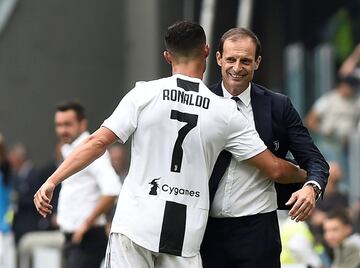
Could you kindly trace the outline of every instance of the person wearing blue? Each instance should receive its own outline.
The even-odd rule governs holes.
[[[0,229],[1,233],[7,233],[11,231],[11,228],[8,219],[8,213],[10,205],[10,190],[9,171],[9,167],[7,162],[6,161],[5,156],[5,152],[2,147],[3,147],[1,143],[1,136],[0,138]]]
[[[11,228],[9,222],[9,209],[10,203],[9,199],[10,193],[10,187],[6,181],[6,179],[1,169],[0,171],[0,232],[3,234],[7,233],[11,231]]]
[[[0,268],[11,268],[15,267],[15,256],[13,238],[10,225],[11,221],[10,202],[10,169],[9,164],[6,158],[6,152],[5,148],[4,139],[0,133]]]

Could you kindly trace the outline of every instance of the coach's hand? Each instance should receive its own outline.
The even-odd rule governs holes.
[[[293,205],[291,210],[289,211],[289,215],[291,219],[297,221],[295,222],[302,221],[303,221],[307,219],[315,207],[316,200],[315,199],[316,195],[315,191],[312,186],[308,185],[304,186],[304,187],[297,191],[292,194],[286,205]]]
[[[36,193],[34,196],[34,203],[36,207],[37,210],[41,216],[45,218],[48,215],[52,213],[52,209],[53,209],[52,205],[50,204],[53,194],[55,188],[55,184],[49,181],[46,181],[40,188]]]
[[[83,239],[84,235],[88,232],[91,227],[85,220],[80,226],[73,234],[72,238],[72,242],[76,244],[80,244]]]

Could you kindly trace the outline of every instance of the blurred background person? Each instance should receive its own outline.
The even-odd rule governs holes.
[[[308,225],[306,221],[301,222],[297,222],[292,220],[288,217],[280,223],[280,234],[282,247],[282,251],[280,256],[281,266],[283,268],[321,268],[325,267],[321,258],[320,255],[324,253],[324,249],[322,245],[318,244]]]
[[[354,230],[359,233],[360,233],[360,200],[359,200],[353,205],[353,209],[352,212],[354,224],[353,227],[354,225]]]
[[[339,71],[339,75],[342,77],[346,77],[350,75],[352,75],[358,78],[360,78],[360,70],[357,66],[360,60],[360,42],[355,48],[354,50],[346,59],[341,65]]]
[[[114,143],[108,148],[109,152],[112,166],[120,178],[121,182],[123,182],[128,172],[129,163],[128,158],[128,152],[124,144],[118,143]]]
[[[329,177],[327,186],[324,194],[324,198],[318,200],[317,205],[315,209],[319,210],[325,213],[335,210],[340,209],[349,209],[349,202],[348,197],[345,193],[341,192],[339,185],[343,179],[343,170],[340,164],[334,161],[330,161],[329,164],[330,167],[329,172]]]
[[[39,217],[38,230],[33,230],[24,234],[19,241],[17,249],[18,261],[19,268],[39,267],[41,262],[41,267],[55,267],[60,268],[63,262],[62,257],[62,250],[64,243],[64,235],[58,230],[59,228],[56,219],[56,209],[58,201],[59,192],[61,187],[59,187],[54,191],[54,195],[51,203],[55,208],[51,216],[45,218]],[[62,158],[60,150],[61,143],[57,143],[53,155],[50,156],[45,164],[38,169],[38,176],[40,183],[43,183],[52,173],[61,162]]]
[[[334,268],[360,268],[360,235],[353,232],[351,220],[347,211],[345,210],[336,210],[329,213],[324,221],[323,225],[324,231],[324,237],[327,243],[334,251],[334,258],[332,266]]]
[[[325,158],[329,161],[332,160],[337,161],[342,167],[346,177],[348,174],[348,148],[349,136],[356,131],[360,116],[360,102],[356,90],[359,85],[359,80],[352,77],[340,78],[340,79],[334,90],[330,91],[319,98],[313,105],[305,120],[308,127],[312,132],[318,134],[319,138],[318,145]],[[348,190],[348,181],[344,181],[341,186],[345,192]]]
[[[60,141],[58,141],[55,146],[53,154],[47,162],[39,169],[39,176],[42,183],[46,181],[46,180],[56,169],[61,163],[63,160],[61,152],[61,148],[64,144]],[[57,214],[57,210],[59,194],[61,189],[61,185],[55,189],[51,204],[54,207],[52,215],[48,217],[42,219],[43,223],[44,230],[52,230],[59,229],[56,218]]]
[[[128,156],[128,152],[124,144],[120,143],[116,143],[112,144],[108,149],[110,156],[111,163],[115,171],[119,177],[119,180],[123,183],[128,172],[129,165]],[[106,232],[109,236],[110,233],[112,220],[115,213],[117,199],[117,197],[112,206],[106,214],[107,223],[106,224]]]
[[[323,198],[317,201],[317,205],[311,215],[308,222],[311,230],[314,236],[316,241],[324,246],[328,261],[331,261],[333,258],[333,250],[329,247],[324,239],[323,223],[326,218],[328,213],[335,210],[343,210],[350,211],[348,195],[340,191],[339,187],[339,183],[343,178],[343,172],[340,164],[334,161],[330,161],[328,166],[330,166],[328,183]]]
[[[111,207],[120,191],[121,185],[119,178],[111,165],[109,154],[107,152],[84,169],[74,174],[61,184],[61,188],[58,202],[57,219],[60,229],[65,235],[64,255],[66,268],[99,268],[105,254],[108,239],[105,228],[106,220],[104,215]],[[75,101],[69,101],[57,106],[54,119],[56,136],[63,145],[61,149],[62,155],[64,159],[82,142],[90,135],[87,129],[88,125],[84,107],[79,103]]]
[[[12,219],[12,214],[10,206],[10,167],[7,159],[5,143],[4,138],[0,132],[0,268],[15,268],[15,255],[14,242],[10,224]]]
[[[10,149],[8,155],[9,162],[11,167],[13,191],[12,192],[12,202],[14,213],[13,226],[12,226],[15,237],[15,241],[17,245],[24,234],[33,231],[41,230],[41,219],[33,205],[33,196],[42,182],[40,179],[38,171],[30,159],[25,145],[16,142]]]

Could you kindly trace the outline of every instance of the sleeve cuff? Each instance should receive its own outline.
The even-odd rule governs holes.
[[[312,184],[316,185],[320,190],[320,192],[316,197],[316,201],[322,197],[323,192],[321,187],[319,183],[314,180],[310,180],[308,181],[305,183],[304,183],[303,187],[307,185]]]
[[[313,180],[309,180],[311,181],[306,181],[308,182],[304,183],[304,187],[305,186],[309,184],[315,184],[322,192],[322,189],[319,183]]]

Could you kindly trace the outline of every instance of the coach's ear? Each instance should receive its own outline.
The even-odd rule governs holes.
[[[165,51],[164,50],[163,55],[167,63],[172,64],[172,56],[170,52],[169,51]]]
[[[253,69],[257,70],[259,67],[260,63],[262,59],[261,55],[260,57],[259,55],[255,62],[255,68]]]

